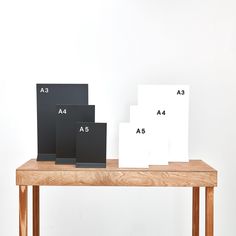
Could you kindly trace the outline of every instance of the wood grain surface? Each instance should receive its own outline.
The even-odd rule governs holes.
[[[39,200],[40,196],[39,191],[40,191],[39,186],[33,186],[33,236],[39,236],[40,234],[40,204],[39,206],[40,202]]]
[[[16,185],[37,185],[64,186],[175,186],[192,187],[217,186],[217,171],[202,161],[200,160],[194,160],[184,163],[169,163],[169,165],[163,166],[151,166],[148,168],[118,168],[118,159],[107,159],[107,168],[75,168],[74,165],[57,165],[53,162],[38,162],[33,158],[16,170]]]
[[[193,192],[192,209],[192,236],[199,236],[199,212],[200,196],[200,188],[198,187],[193,187]]]
[[[213,236],[214,234],[214,188],[212,187],[206,187],[205,200],[205,236]]]
[[[27,207],[28,201],[28,190],[27,186],[19,186],[19,235],[22,236],[27,236],[28,234],[28,228],[27,230],[28,224],[28,205]]]

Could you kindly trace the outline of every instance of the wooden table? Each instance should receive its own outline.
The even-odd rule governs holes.
[[[193,191],[192,218],[192,236],[199,236],[199,213],[200,187],[205,187],[205,236],[214,236],[213,226],[214,214],[213,210],[214,204],[214,189],[217,185],[217,171],[202,161],[200,160],[192,160],[187,163],[170,163],[166,166],[151,166],[145,169],[118,168],[118,159],[107,159],[107,168],[76,168],[72,165],[57,165],[53,162],[38,162],[34,159],[31,159],[16,170],[16,184],[19,185],[19,236],[27,236],[27,192],[28,186],[33,186],[33,236],[39,236],[40,232],[39,215],[39,194],[40,186],[137,186],[148,187],[152,186],[183,187],[192,187]]]

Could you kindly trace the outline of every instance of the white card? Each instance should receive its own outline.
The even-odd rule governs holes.
[[[168,165],[168,137],[166,127],[165,125],[161,126],[162,125],[153,124],[152,127],[152,132],[151,137],[150,137],[148,146],[150,151],[149,154],[149,165]]]
[[[138,106],[130,106],[130,123],[143,123],[147,124],[148,128],[150,129],[146,146],[147,144],[148,153],[149,165],[168,165],[168,139],[167,116],[167,112],[164,107],[160,107],[152,106],[154,107]]]
[[[169,161],[173,161],[184,162],[188,161],[188,134],[189,112],[189,85],[139,85],[138,90],[138,103],[140,106],[155,107],[166,107],[168,111],[168,123],[169,145]]]
[[[140,124],[120,123],[119,132],[119,167],[122,168],[147,168],[149,167],[148,158],[148,151],[146,146],[147,140],[147,130],[145,126]]]

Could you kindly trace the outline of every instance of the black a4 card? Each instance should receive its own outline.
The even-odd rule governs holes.
[[[77,122],[76,129],[76,167],[87,168],[91,167],[92,168],[97,168],[106,167],[106,153],[107,131],[107,124],[105,123],[78,122]]]
[[[42,161],[50,161],[55,160],[56,156],[56,104],[71,104],[88,105],[88,84],[37,84],[36,88],[37,94],[37,120],[38,142],[38,153],[37,160]]]
[[[56,164],[75,164],[76,158],[76,122],[95,122],[95,106],[91,105],[57,105],[56,108],[56,160]]]

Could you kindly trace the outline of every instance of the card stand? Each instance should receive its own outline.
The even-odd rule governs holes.
[[[188,145],[188,141],[189,137],[188,135],[189,113],[189,85],[140,85],[138,88],[138,102],[139,106],[144,107],[149,107],[154,111],[157,107],[164,108],[167,112],[167,120],[169,147],[168,161],[173,162],[186,162],[189,160]],[[160,116],[162,113],[162,108],[159,111]],[[152,112],[149,112],[149,116],[152,117]]]
[[[56,152],[55,154],[49,153],[38,153],[37,160],[38,161],[55,161],[56,159]]]
[[[56,164],[76,164],[76,121],[85,122],[95,122],[95,105],[57,105],[56,108],[56,160]]]
[[[38,152],[37,161],[55,161],[56,157],[56,104],[67,104],[88,105],[88,84],[37,84],[36,88],[37,96],[37,114]]]
[[[77,122],[76,125],[76,167],[79,168],[105,168],[106,166],[106,153],[107,131],[107,124],[105,123],[78,122]]]
[[[134,105],[130,107],[130,124],[142,124],[147,127],[147,138],[146,143],[143,143],[146,147],[148,151],[147,155],[149,160],[148,163],[150,165],[168,165],[168,121],[168,107],[158,106],[146,106]]]
[[[151,124],[143,121],[144,122],[121,123],[119,129],[119,168],[147,168],[151,165],[168,165],[168,138],[166,134],[165,126],[161,127],[161,126]]]
[[[148,168],[149,164],[148,163],[148,148],[147,150],[148,139],[147,124],[143,123],[121,123],[119,129],[119,167],[122,168]]]

